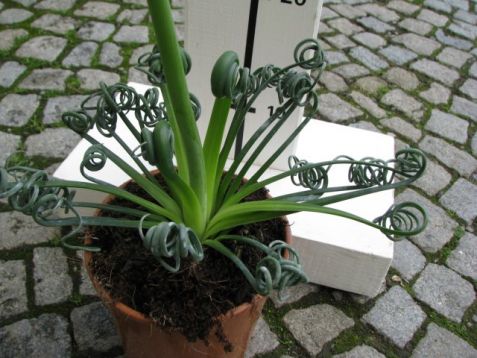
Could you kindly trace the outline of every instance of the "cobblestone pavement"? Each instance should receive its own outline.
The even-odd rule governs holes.
[[[277,357],[331,356],[336,357],[477,357],[477,224],[477,2],[464,0],[425,0],[405,1],[326,0],[319,32],[330,65],[322,77],[321,116],[325,120],[395,135],[398,149],[411,144],[427,152],[430,162],[427,174],[411,188],[399,193],[398,200],[415,199],[428,209],[431,223],[427,231],[416,238],[395,244],[395,260],[378,297],[368,298],[312,285],[303,285],[293,289],[287,302],[269,301],[246,356]],[[128,0],[113,2],[74,0],[2,0],[0,6],[0,162],[17,149],[23,151],[18,160],[31,159],[35,164],[52,172],[79,139],[61,126],[59,112],[76,107],[100,80],[110,83],[127,80],[144,82],[144,77],[129,66],[145,51],[150,49],[151,29],[146,20],[146,0]],[[0,204],[0,355],[4,357],[116,357],[121,355],[120,344],[109,315],[97,299],[82,269],[78,255],[58,246],[58,231],[38,227],[29,218],[10,212],[6,204]],[[181,24],[183,0],[175,0],[175,20]]]

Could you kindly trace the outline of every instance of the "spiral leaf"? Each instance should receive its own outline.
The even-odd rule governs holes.
[[[328,170],[321,166],[319,167],[314,167],[307,170],[301,171],[291,177],[293,184],[297,186],[302,186],[309,189],[315,190],[326,189],[328,186]],[[309,163],[305,160],[299,160],[295,155],[289,157],[288,164],[290,169],[292,170],[304,167]]]
[[[160,263],[165,269],[171,272],[178,272],[180,268],[181,259],[191,256],[192,260],[198,262],[202,260],[204,256],[202,246],[198,238],[192,230],[181,223],[179,224],[172,222],[163,222],[148,229],[145,236],[143,233],[142,223],[146,216],[141,219],[139,233],[144,245]],[[170,265],[167,261],[173,260],[174,264]]]
[[[139,57],[138,64],[134,67],[148,76],[148,80],[154,85],[158,86],[166,82],[164,72],[161,56],[159,49],[155,46],[152,52],[146,53]],[[181,47],[181,57],[184,69],[185,74],[189,74],[192,64],[192,62],[189,54]]]
[[[227,51],[220,56],[214,65],[211,76],[211,87],[213,95],[218,98],[226,97],[232,99],[234,99],[238,93],[237,89],[237,85],[239,82],[240,71],[238,55],[232,51]]]
[[[412,236],[421,233],[427,225],[428,220],[427,218],[426,211],[418,204],[411,202],[405,202],[391,206],[385,214],[372,221],[381,226],[384,232],[392,230],[398,236]]]
[[[67,125],[67,127],[71,129],[75,132],[82,136],[86,134],[94,125],[94,119],[84,111],[78,111],[76,112],[67,112],[63,113],[62,118],[63,122]]]
[[[102,145],[94,145],[86,150],[81,165],[90,171],[98,171],[104,168],[106,163],[107,157],[105,153],[102,149]]]

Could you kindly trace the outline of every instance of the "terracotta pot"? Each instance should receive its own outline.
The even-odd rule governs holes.
[[[245,303],[218,317],[223,328],[223,332],[233,347],[233,351],[229,353],[224,352],[223,344],[216,336],[213,329],[207,339],[210,344],[206,345],[201,339],[191,343],[181,334],[177,332],[170,332],[157,326],[152,320],[141,313],[120,302],[113,300],[109,294],[94,277],[91,270],[92,253],[84,251],[84,263],[89,276],[100,297],[110,310],[115,318],[117,326],[122,340],[125,356],[131,358],[187,358],[220,357],[235,358],[243,357],[251,335],[267,298],[260,295],[255,295],[250,303]],[[291,243],[291,233],[290,226],[285,225],[285,239],[287,243]],[[112,198],[108,197],[104,202],[108,202]]]

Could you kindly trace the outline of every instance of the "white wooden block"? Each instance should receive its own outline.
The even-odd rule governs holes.
[[[246,64],[245,57],[251,0],[188,0],[186,4],[185,27],[185,46],[192,59],[192,69],[189,75],[189,88],[199,99],[202,105],[202,115],[199,121],[199,131],[204,138],[214,99],[210,90],[210,74],[216,60],[224,51],[233,50],[238,54],[242,65]],[[318,0],[259,0],[251,64],[252,70],[270,63],[282,67],[293,63],[293,51],[299,42],[307,38],[316,38],[322,1]],[[254,104],[255,113],[247,113],[244,129],[244,143],[269,116],[270,106],[277,107],[278,103],[275,89],[267,89]],[[276,143],[283,143],[300,122],[303,114],[303,109],[297,109],[278,132],[275,137]],[[273,163],[275,168],[286,169],[288,156],[295,152],[296,141]],[[264,163],[278,146],[271,146],[258,157],[257,163]]]
[[[300,254],[306,271],[312,282],[352,292],[373,296],[378,290],[390,265],[393,254],[393,243],[377,230],[352,221],[327,215],[308,213],[300,213],[289,216],[295,245]],[[376,133],[319,121],[311,121],[303,132],[297,144],[297,157],[313,162],[329,160],[341,154],[346,154],[357,159],[370,156],[386,159],[394,157],[394,141],[392,137]],[[393,203],[393,191],[387,191],[347,201],[331,206],[354,213],[371,220],[385,212]],[[54,176],[62,179],[86,181],[79,172],[79,164],[83,158],[83,154],[90,145],[84,138],[57,169]],[[98,178],[117,186],[128,180],[128,176],[108,161],[104,169],[94,174]],[[132,161],[114,140],[102,136],[93,128],[89,134],[134,166]],[[298,191],[288,178],[269,186],[272,196]],[[137,147],[137,142],[122,122],[118,121],[117,131],[125,142],[132,148]],[[343,169],[330,171],[330,185],[338,185],[347,183],[347,171]],[[79,190],[75,200],[100,202],[105,195]],[[132,83],[128,83],[140,93],[144,93],[148,86]],[[275,175],[281,171],[274,169],[268,171],[263,177]],[[254,172],[259,168],[254,166],[249,173]],[[130,114],[133,123],[134,114]]]

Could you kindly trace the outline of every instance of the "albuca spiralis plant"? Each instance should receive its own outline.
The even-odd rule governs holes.
[[[282,69],[269,64],[252,72],[239,66],[238,55],[226,51],[217,61],[211,75],[211,85],[215,100],[204,143],[200,139],[196,123],[200,113],[200,104],[188,90],[185,76],[191,65],[190,58],[177,42],[169,0],[149,0],[150,12],[157,36],[157,46],[154,51],[141,57],[138,66],[160,90],[164,102],[161,102],[158,88],[150,88],[143,96],[124,84],[100,85],[100,90],[87,98],[78,111],[64,113],[63,120],[66,125],[91,143],[80,165],[80,171],[89,182],[59,180],[40,170],[7,164],[0,169],[0,198],[7,198],[11,207],[33,217],[39,224],[47,226],[74,226],[73,230],[61,240],[67,248],[98,251],[96,246],[76,244],[72,240],[84,226],[105,226],[137,228],[144,243],[165,269],[175,273],[180,269],[181,259],[189,257],[198,262],[204,258],[203,246],[218,251],[234,262],[257,292],[266,296],[273,289],[281,289],[307,280],[296,252],[283,241],[274,241],[268,247],[251,237],[229,234],[234,227],[302,211],[341,216],[376,228],[393,237],[413,235],[422,231],[427,222],[424,210],[416,204],[408,202],[395,205],[373,222],[328,206],[333,203],[384,190],[406,186],[422,175],[426,165],[425,156],[416,149],[399,150],[394,159],[386,161],[370,158],[358,160],[344,156],[325,162],[311,163],[291,156],[288,171],[262,180],[262,175],[316,114],[319,102],[315,89],[318,78],[325,67],[325,59],[317,41],[313,39],[303,41],[295,47],[293,64]],[[268,88],[275,88],[280,105],[244,145],[229,169],[225,172],[226,162],[246,114],[262,91]],[[103,168],[108,159],[121,169],[151,197],[150,201],[95,178],[93,174]],[[243,201],[246,197],[272,183],[290,178],[301,191],[259,201]],[[133,202],[138,209],[75,200],[75,189],[87,189],[109,194]],[[253,246],[265,254],[253,273],[245,266],[238,255],[226,244],[231,241]],[[306,107],[307,116],[284,143],[273,143],[274,135],[297,107]],[[87,133],[95,126],[103,136],[114,138],[132,158],[139,171]],[[349,166],[349,186],[331,186],[328,180],[329,169],[336,166]],[[263,148],[272,143],[277,148],[272,156],[245,182],[244,177]],[[128,219],[79,215],[78,209],[85,207],[126,214]],[[130,148],[116,132],[117,121],[123,121],[137,141],[137,148]],[[168,189],[161,187],[156,177],[150,173],[142,159],[159,169]],[[230,127],[226,131],[226,121],[232,106],[236,109]],[[60,217],[53,215],[58,208],[70,215]],[[137,122],[131,122],[132,112]]]

